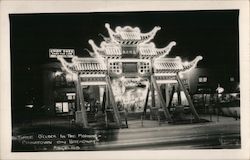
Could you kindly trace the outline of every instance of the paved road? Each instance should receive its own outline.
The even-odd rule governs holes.
[[[240,148],[240,121],[232,118],[226,117],[221,117],[219,122],[213,122],[194,124],[188,124],[176,125],[165,123],[159,125],[157,121],[144,121],[144,125],[142,128],[140,120],[129,121],[129,128],[112,130],[96,130],[101,136],[102,141],[96,143],[96,145],[88,146],[84,145],[80,146],[80,150],[133,150],[137,149],[138,150],[145,149],[149,150],[162,149],[193,149],[222,148]],[[56,131],[54,126],[50,126],[51,130],[49,133]],[[38,132],[42,131],[40,128]]]
[[[202,124],[182,125],[170,125],[162,127],[148,128],[125,129],[119,130],[116,138],[112,141],[108,142],[104,142],[98,145],[96,149],[126,149],[162,149],[170,149],[177,148],[175,149],[198,148],[228,148],[232,147],[238,148],[240,144],[240,128],[239,121],[232,121],[230,122],[225,122],[217,123],[215,122]]]

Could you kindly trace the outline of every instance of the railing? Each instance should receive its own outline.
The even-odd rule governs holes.
[[[199,113],[212,114],[220,114],[226,116],[236,117],[240,117],[240,93],[226,93],[224,94],[196,94],[192,96],[194,104]]]

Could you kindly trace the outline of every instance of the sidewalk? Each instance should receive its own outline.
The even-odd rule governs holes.
[[[196,125],[203,125],[220,124],[235,123],[240,122],[240,119],[236,120],[232,117],[229,117],[213,115],[210,118],[210,115],[200,115],[200,118],[203,119],[210,121],[210,122],[200,123],[191,123],[191,121],[190,120],[190,124],[173,124],[169,123],[166,121],[160,122],[156,120],[145,120],[141,121],[141,119],[129,120],[128,121],[128,128],[124,128],[120,129],[120,132],[133,132],[137,130],[143,130],[141,131],[152,130],[157,130],[162,129],[166,127],[180,126],[181,127]],[[65,117],[58,117],[60,118],[55,118],[39,119],[33,120],[28,123],[21,124],[13,126],[13,129],[21,128],[23,127],[32,126],[47,125],[52,127],[54,126],[70,128],[74,127],[69,118]],[[90,125],[94,125],[94,123],[90,123]],[[209,120],[211,120],[212,117],[212,121]]]
[[[219,119],[217,115],[212,115],[212,120],[211,122],[201,123],[180,124],[173,124],[166,122],[168,121],[159,123],[158,121],[154,120],[143,120],[143,124],[141,120],[136,120],[128,121],[128,128],[124,128],[119,131],[122,132],[127,132],[128,130],[131,132],[138,130],[149,130],[147,129],[154,130],[154,129],[159,130],[160,128],[164,129],[162,128],[171,127],[169,128],[176,126],[183,127],[187,126],[185,127],[196,125],[216,125],[224,124],[239,123],[240,121],[240,119],[236,120],[232,117],[219,116]],[[208,115],[200,115],[200,118],[203,119],[210,121],[210,116]]]
[[[131,127],[117,130],[118,133],[115,141],[111,141],[103,143],[97,144],[96,149],[100,150],[119,149],[148,148],[154,149],[154,147],[159,148],[169,149],[173,147],[178,149],[203,148],[240,148],[240,122],[238,119],[237,121],[231,117],[220,117],[218,122],[199,123],[189,124],[181,124],[177,125],[165,123],[161,123],[160,127],[157,121],[144,121],[144,126],[141,126],[141,121],[129,121],[129,126]],[[220,142],[221,140],[228,141],[233,139],[237,140],[237,144],[232,144],[224,146]],[[201,118],[209,118],[209,116],[201,116]]]

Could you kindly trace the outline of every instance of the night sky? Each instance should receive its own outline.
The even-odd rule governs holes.
[[[157,32],[156,37],[152,40],[159,48],[164,47],[172,41],[176,41],[177,45],[171,50],[169,56],[179,56],[186,60],[191,60],[198,55],[202,55],[204,59],[200,61],[198,66],[207,68],[216,67],[231,69],[235,69],[239,68],[238,20],[239,10],[222,10],[218,11],[178,11],[156,12],[144,12],[94,13],[40,14],[10,14],[11,52],[12,86],[12,95],[16,98],[23,99],[21,94],[27,86],[31,88],[37,84],[28,78],[28,75],[37,74],[35,81],[39,79],[39,66],[54,61],[58,61],[55,59],[49,59],[49,48],[62,48],[75,49],[76,55],[81,57],[88,56],[88,52],[83,49],[85,48],[92,50],[91,46],[87,43],[89,39],[93,39],[98,46],[103,39],[99,34],[100,33],[108,37],[108,33],[105,27],[105,23],[109,23],[113,30],[117,26],[124,26],[128,25],[134,27],[139,27],[142,33],[149,32],[156,26],[160,26],[161,30]]]
[[[189,11],[167,12],[135,12],[105,13],[49,14],[20,14],[10,15],[11,29],[11,46],[12,64],[17,65],[31,65],[42,64],[50,61],[48,57],[48,50],[51,48],[70,48],[75,49],[77,56],[88,56],[88,52],[85,51],[84,48],[92,49],[88,42],[89,39],[93,39],[98,45],[103,40],[99,33],[108,36],[107,30],[104,26],[105,23],[110,23],[112,30],[117,26],[122,26],[129,25],[133,27],[138,26],[142,32],[148,32],[152,30],[154,26],[161,26],[162,30],[158,31],[155,37],[152,41],[156,43],[156,47],[165,47],[171,41],[176,41],[177,45],[170,51],[170,56],[180,56],[185,59],[189,60],[193,59],[196,55],[201,55],[205,58],[200,64],[205,67],[225,65],[234,68],[238,66],[238,10],[224,10],[222,11]]]

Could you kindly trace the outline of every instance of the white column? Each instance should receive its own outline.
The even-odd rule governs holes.
[[[170,91],[169,86],[170,88],[169,84],[165,84],[165,88],[166,102],[166,108],[168,108],[168,105],[170,100],[170,96],[169,91]]]
[[[100,98],[99,100],[101,107],[103,103],[103,98],[105,87],[103,86],[99,86],[99,96]]]

